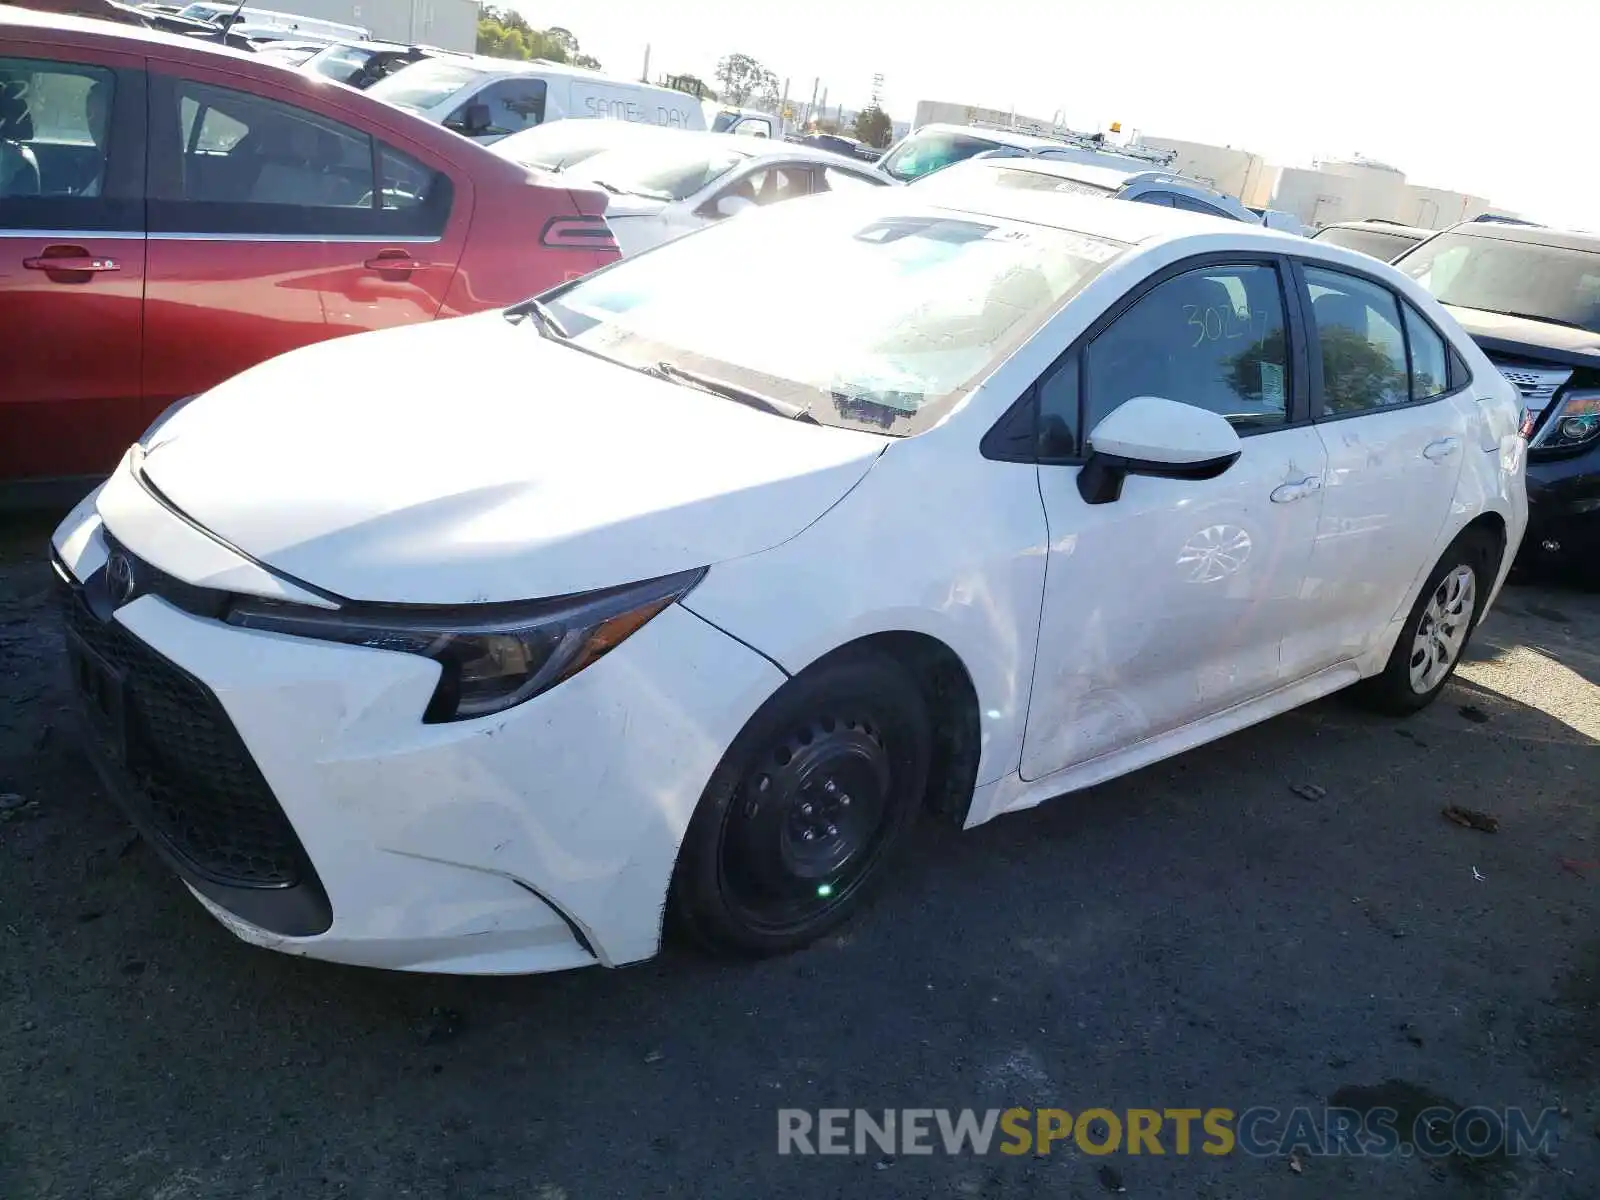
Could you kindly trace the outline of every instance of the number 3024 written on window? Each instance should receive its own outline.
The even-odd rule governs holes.
[[[1266,310],[1241,311],[1230,305],[1204,307],[1185,303],[1183,310],[1186,325],[1195,332],[1191,347],[1197,347],[1207,341],[1253,339],[1258,345],[1263,344],[1272,325]]]

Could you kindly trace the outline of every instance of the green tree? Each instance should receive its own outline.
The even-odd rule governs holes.
[[[779,98],[779,84],[776,75],[751,56],[735,53],[724,57],[718,64],[715,76],[722,89],[722,100],[737,107],[752,103],[774,105]]]
[[[582,52],[577,39],[569,30],[557,26],[542,30],[534,29],[522,15],[514,10],[486,6],[480,11],[476,47],[478,53],[496,57],[524,60],[539,59],[598,70],[601,65],[598,60]]]
[[[854,136],[864,144],[874,147],[887,147],[892,139],[893,125],[891,118],[882,108],[875,104],[859,112],[856,116],[854,124]]]

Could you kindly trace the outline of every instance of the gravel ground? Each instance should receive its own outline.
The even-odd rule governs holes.
[[[1477,638],[1472,661],[1433,709],[1403,724],[1367,717],[1335,698],[1062,802],[961,835],[930,824],[878,903],[840,937],[784,960],[724,966],[679,951],[627,971],[489,980],[392,975],[281,957],[234,942],[132,836],[59,726],[67,697],[42,550],[48,523],[0,526],[0,794],[0,862],[0,1197],[530,1197],[1094,1197],[1122,1185],[1130,1197],[1600,1197],[1600,596],[1547,588],[1511,589]],[[1320,1107],[1340,1089],[1392,1081],[1464,1104],[1564,1109],[1555,1153],[1484,1165],[1407,1158],[1093,1157],[1059,1145],[1050,1156],[797,1158],[775,1153],[778,1107]],[[1454,826],[1440,815],[1448,803],[1488,811],[1500,820],[1495,834]]]

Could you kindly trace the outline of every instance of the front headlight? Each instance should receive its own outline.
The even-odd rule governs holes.
[[[1531,450],[1564,451],[1579,448],[1600,439],[1600,390],[1572,390],[1562,396],[1529,446]]]
[[[441,663],[441,677],[422,719],[428,723],[463,720],[502,711],[545,691],[592,664],[693,588],[706,573],[699,569],[606,590],[536,602],[455,607],[354,605],[333,612],[267,601],[241,600],[230,609],[227,621],[240,627],[420,655]]]

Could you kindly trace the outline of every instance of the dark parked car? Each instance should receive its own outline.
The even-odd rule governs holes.
[[[1497,222],[1466,222],[1433,237],[1397,261],[1396,266],[1433,292],[1522,394],[1533,421],[1526,478],[1531,520],[1523,543],[1525,560],[1558,559],[1600,579],[1600,236]]]
[[[0,7],[0,406],[0,501],[40,495],[39,482],[104,475],[151,421],[173,403],[284,351],[339,335],[502,307],[617,259],[602,192],[558,185],[443,129],[350,89],[213,45],[128,26]]]
[[[1330,224],[1312,233],[1311,238],[1355,250],[1386,262],[1392,262],[1432,235],[1433,230],[1386,221],[1369,220]]]

